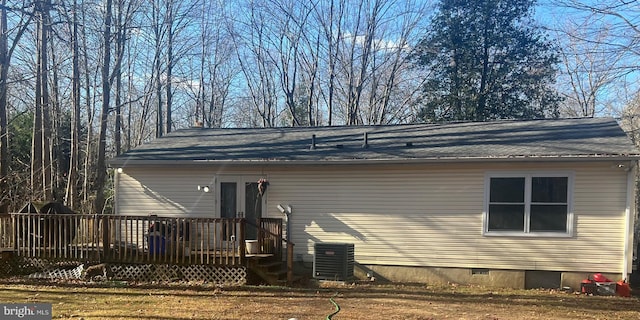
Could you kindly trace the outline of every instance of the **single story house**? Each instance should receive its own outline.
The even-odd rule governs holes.
[[[632,269],[635,208],[635,172],[640,153],[613,118],[571,119],[469,123],[356,126],[212,129],[196,128],[179,130],[138,147],[110,161],[115,171],[115,212],[120,215],[153,215],[175,217],[266,217],[289,218],[285,232],[295,245],[294,259],[301,265],[312,265],[315,243],[353,243],[356,273],[390,281],[441,283],[454,282],[507,287],[578,286],[590,273],[602,273],[617,280],[627,278]],[[256,194],[259,179],[268,182],[268,188],[260,198]]]

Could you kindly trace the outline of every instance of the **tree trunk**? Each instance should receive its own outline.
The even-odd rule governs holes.
[[[167,16],[167,61],[167,74],[166,97],[166,125],[165,132],[170,134],[172,125],[172,103],[173,99],[172,84],[172,75],[174,59],[173,54],[173,40],[174,36],[173,31],[173,0],[167,0],[166,4]]]
[[[78,7],[77,0],[74,0],[73,9],[71,40],[72,50],[72,107],[71,130],[71,137],[70,156],[68,176],[65,201],[68,206],[75,210],[79,209],[78,194],[78,183],[79,177],[78,172],[80,165],[79,157],[80,117],[80,73],[78,35],[78,17],[77,13]]]
[[[102,104],[100,122],[100,127],[98,147],[98,156],[96,166],[96,170],[97,174],[95,183],[96,185],[96,196],[94,204],[94,212],[99,213],[103,213],[105,202],[104,190],[106,178],[106,134],[108,122],[108,117],[110,102],[110,92],[111,86],[110,81],[111,39],[111,27],[112,5],[112,0],[106,0],[106,6],[104,32],[103,34],[104,54],[102,70]]]
[[[51,95],[50,106],[48,114],[50,119],[45,122],[50,125],[49,144],[49,157],[51,164],[49,167],[51,183],[52,196],[51,200],[62,201],[64,196],[59,193],[64,187],[64,173],[67,169],[62,167],[64,161],[63,145],[64,137],[62,136],[61,127],[64,118],[63,118],[60,107],[60,97],[58,64],[55,47],[50,45],[50,53],[52,69],[52,74],[51,89],[53,94]]]
[[[153,8],[153,22],[155,46],[154,65],[155,88],[157,101],[156,112],[156,138],[162,137],[164,124],[163,115],[162,91],[161,66],[161,50],[162,46],[161,41],[162,39],[160,23],[160,15],[158,5],[154,3]]]
[[[116,155],[120,155],[122,148],[122,103],[121,99],[122,95],[122,70],[119,64],[118,64],[114,74],[115,78],[115,127],[114,138]],[[116,18],[116,26],[117,30],[116,39],[116,54],[119,62],[124,54],[125,44],[125,26],[123,23],[123,1],[118,1],[118,8]]]
[[[32,190],[36,191],[34,197],[41,200],[51,200],[51,169],[49,119],[48,70],[47,57],[48,31],[50,24],[48,11],[49,9],[49,0],[45,0],[36,2],[36,17],[38,25],[37,30],[37,41],[36,58],[37,56],[36,77],[35,108],[33,134],[32,148],[31,181]]]
[[[9,63],[9,53],[7,33],[8,33],[6,0],[2,0],[0,11],[0,190],[2,193],[2,198],[0,198],[0,213],[8,213],[8,203],[9,199],[5,196],[5,190],[7,190],[7,181],[9,169],[9,137],[7,113],[7,83]]]
[[[81,207],[85,210],[92,210],[94,204],[90,199],[93,189],[91,183],[95,174],[95,157],[96,151],[94,137],[94,114],[95,108],[91,94],[92,84],[89,72],[84,72],[84,80],[85,84],[84,89],[86,99],[85,103],[87,115],[87,135],[85,145],[85,153],[83,169],[82,198],[82,203]],[[90,69],[89,64],[87,36],[87,30],[85,24],[79,24],[80,30],[80,38],[82,39],[83,57],[82,66],[85,71]],[[82,16],[82,21],[86,21],[85,11],[79,11]]]

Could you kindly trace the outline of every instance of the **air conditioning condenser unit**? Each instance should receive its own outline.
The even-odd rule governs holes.
[[[313,272],[315,279],[323,280],[344,281],[353,278],[354,274],[354,266],[355,262],[354,255],[354,244],[346,243],[315,243],[314,246]]]

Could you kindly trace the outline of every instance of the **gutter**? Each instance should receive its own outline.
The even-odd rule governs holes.
[[[440,163],[467,163],[490,162],[559,162],[582,161],[588,162],[605,161],[627,161],[640,160],[640,154],[634,155],[596,156],[516,156],[494,157],[454,157],[416,158],[408,159],[404,158],[394,159],[338,159],[316,160],[289,160],[273,159],[251,160],[219,160],[197,159],[171,160],[142,160],[114,159],[107,162],[110,167],[120,167],[144,165],[228,165],[232,166],[259,165],[281,166],[292,165],[355,165],[378,164],[417,164]]]

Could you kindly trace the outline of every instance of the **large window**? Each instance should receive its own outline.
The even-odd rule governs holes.
[[[570,204],[572,179],[570,174],[491,174],[487,175],[487,197],[485,209],[485,234],[520,235],[570,235],[572,218]]]

